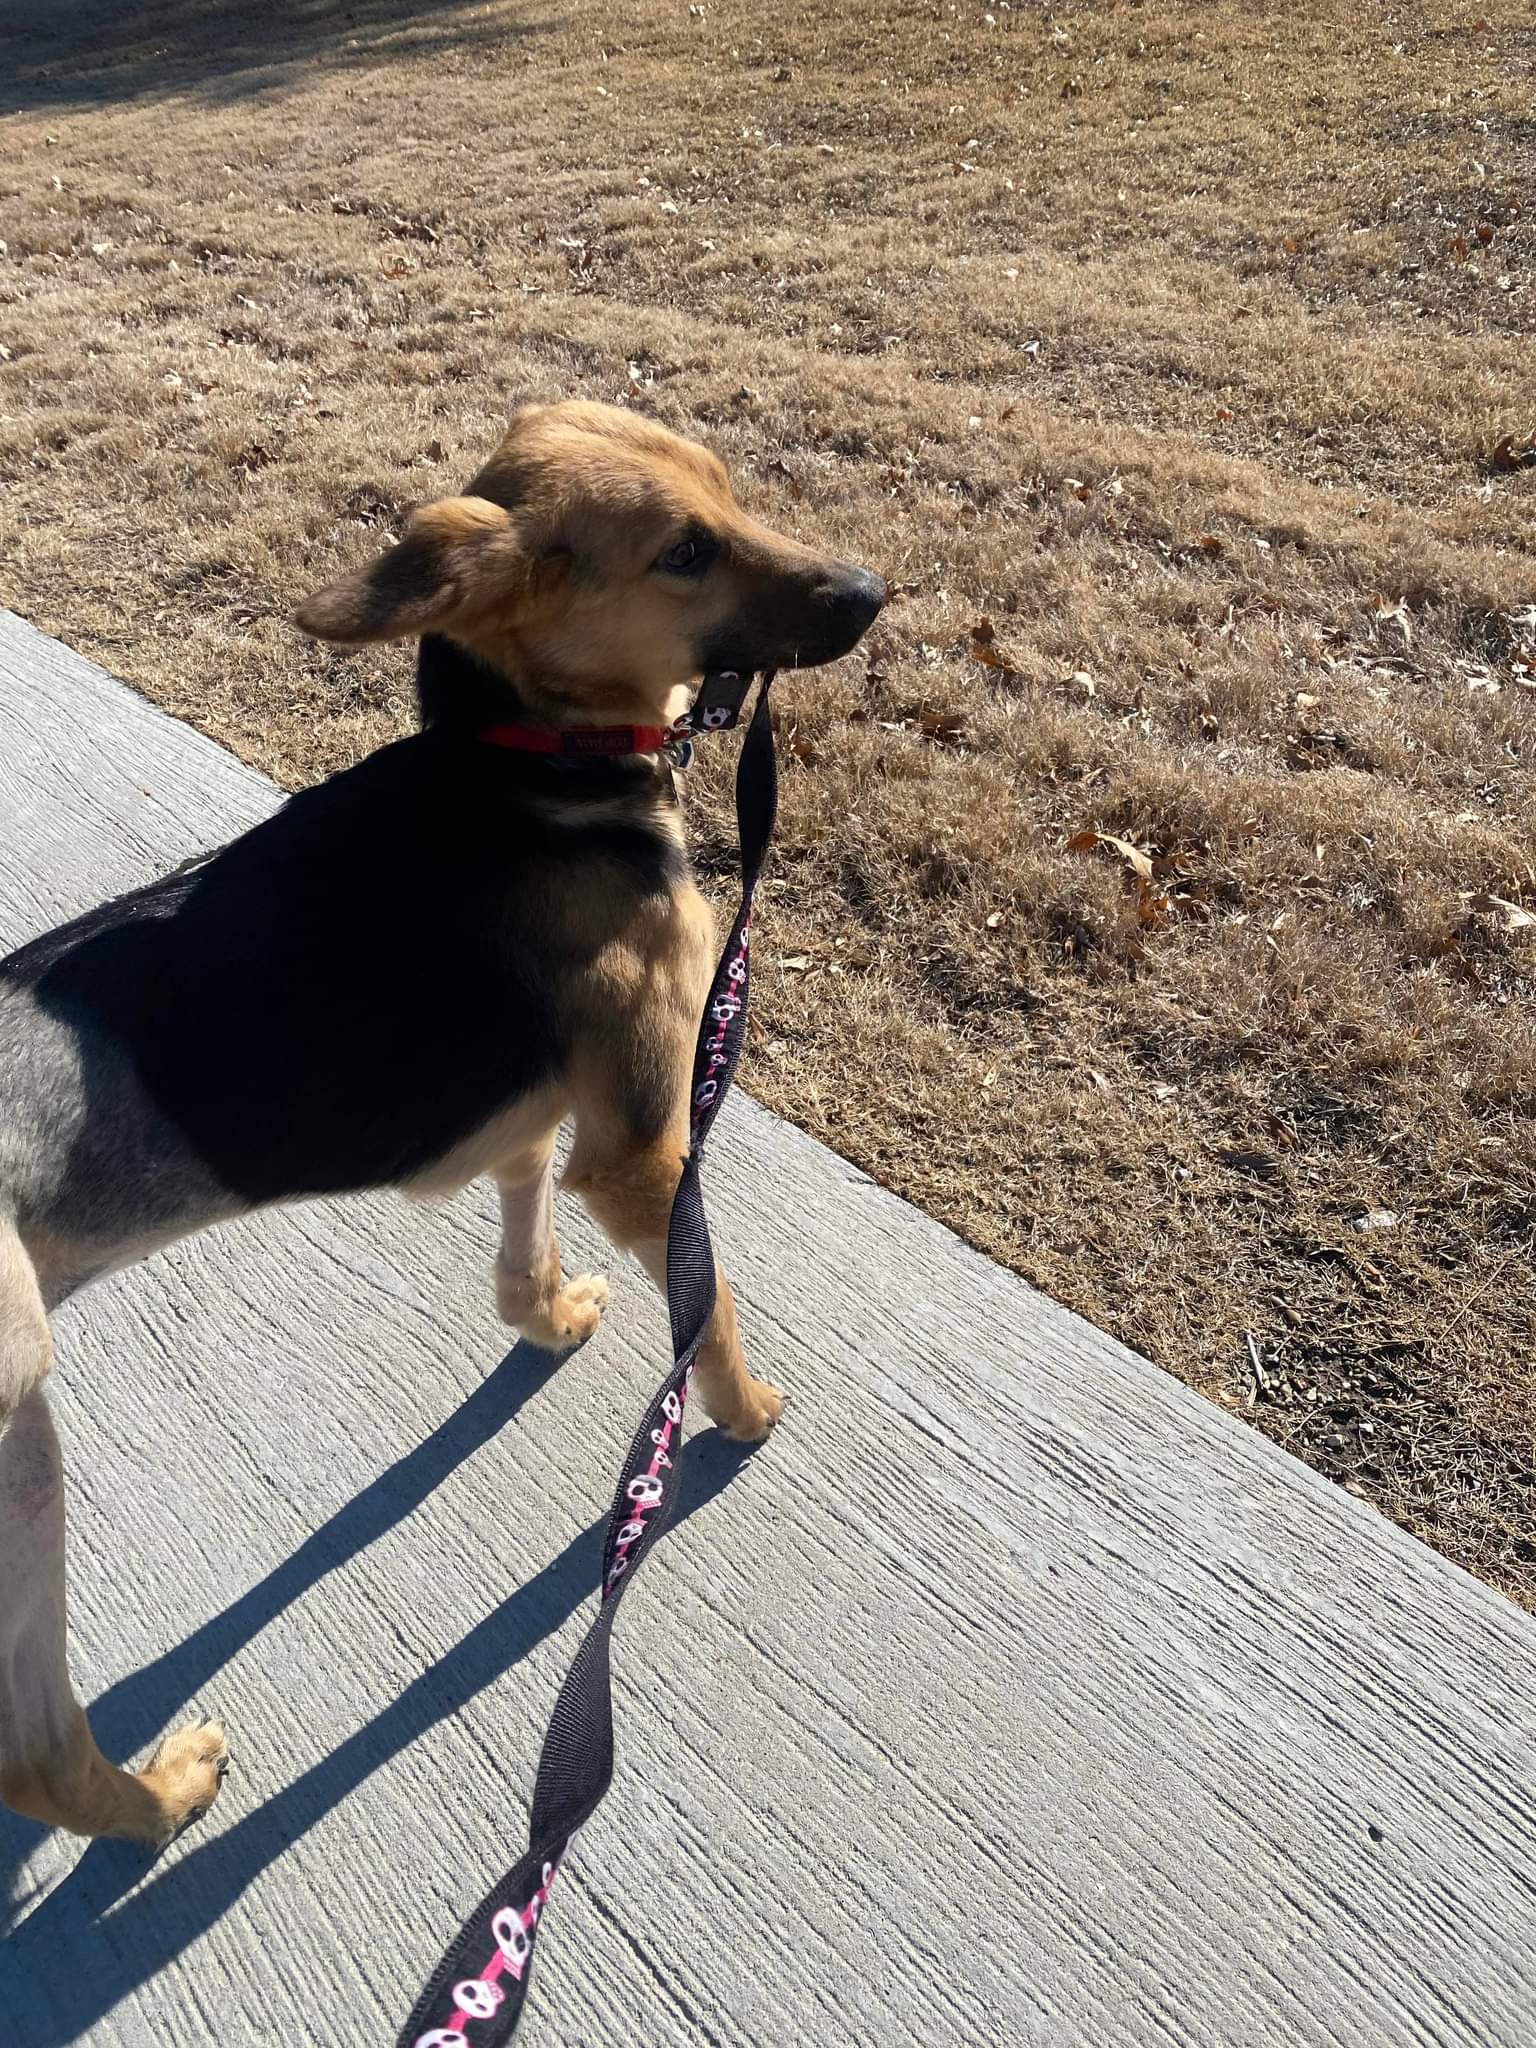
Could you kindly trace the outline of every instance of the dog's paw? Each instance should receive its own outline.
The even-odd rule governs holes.
[[[224,1727],[218,1720],[205,1720],[187,1725],[164,1738],[147,1765],[137,1776],[154,1795],[162,1817],[154,1845],[162,1847],[211,1808],[228,1769],[229,1755]]]
[[[754,1443],[764,1440],[782,1416],[786,1400],[785,1395],[768,1383],[748,1380],[746,1384],[744,1397],[729,1413],[716,1418],[730,1439],[743,1443]]]
[[[513,1325],[525,1339],[541,1349],[557,1352],[573,1349],[588,1340],[599,1326],[610,1295],[607,1279],[599,1275],[580,1275],[570,1279],[548,1303],[532,1309],[524,1302],[514,1303],[505,1299],[498,1276],[498,1305],[504,1320]]]
[[[596,1332],[609,1300],[609,1283],[603,1275],[579,1275],[567,1282],[551,1306],[549,1320],[555,1333],[555,1348],[565,1348],[583,1343]]]

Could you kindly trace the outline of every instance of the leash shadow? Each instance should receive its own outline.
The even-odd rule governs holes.
[[[75,1867],[0,1941],[0,2004],[18,2048],[68,2048],[127,1996],[154,1978],[231,1909],[260,1874],[379,1767],[504,1676],[596,1594],[606,1511],[412,1681],[392,1703],[280,1791],[201,1844],[193,1836],[172,1850],[166,1868],[144,1881],[155,1860],[131,1844],[91,1843]],[[90,1711],[106,1753],[129,1754],[169,1722],[229,1659],[285,1608],[419,1505],[452,1470],[495,1433],[551,1378],[559,1361],[520,1344],[432,1435],[380,1475],[255,1587],[165,1655],[109,1690]],[[724,1491],[751,1456],[751,1450],[708,1430],[690,1444],[677,1525]],[[41,1831],[8,1815],[0,1816],[0,1860],[28,1853]]]

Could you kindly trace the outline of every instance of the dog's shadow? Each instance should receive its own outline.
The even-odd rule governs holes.
[[[599,1518],[472,1628],[459,1643],[325,1758],[233,1824],[207,1823],[218,1830],[201,1844],[190,1834],[146,1884],[149,1858],[131,1845],[98,1841],[0,1943],[0,2005],[17,2048],[64,2048],[206,1932],[270,1864],[383,1763],[501,1677],[596,1593],[605,1519]],[[303,1542],[290,1558],[181,1644],[111,1688],[90,1709],[93,1731],[107,1756],[132,1755],[177,1717],[224,1665],[272,1619],[424,1502],[451,1472],[507,1424],[552,1375],[560,1361],[520,1343],[474,1393],[422,1443],[392,1465]],[[727,1487],[751,1453],[710,1430],[689,1444],[676,1520],[685,1519]],[[0,1812],[0,1883],[30,1854],[42,1831]]]

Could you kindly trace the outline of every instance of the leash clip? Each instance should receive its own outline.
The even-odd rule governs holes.
[[[706,672],[692,705],[677,724],[693,736],[708,732],[732,728],[740,722],[745,699],[753,681],[753,672],[721,671]]]
[[[686,769],[691,762],[694,738],[705,733],[729,729],[740,724],[745,699],[754,679],[753,672],[722,670],[706,672],[692,704],[674,723],[663,751],[670,764],[677,770]]]

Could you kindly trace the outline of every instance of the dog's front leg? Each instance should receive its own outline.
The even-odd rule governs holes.
[[[583,1201],[615,1244],[636,1254],[665,1298],[667,1233],[671,1210],[686,1151],[683,1134],[616,1152],[588,1127],[585,1133],[578,1113],[577,1136],[565,1182]],[[752,1378],[743,1359],[732,1289],[717,1262],[715,1306],[696,1360],[696,1375],[705,1409],[736,1441],[757,1441],[766,1436],[783,1411],[784,1397],[775,1387]]]
[[[501,1206],[502,1240],[496,1263],[497,1304],[501,1318],[539,1348],[561,1352],[582,1343],[596,1331],[608,1298],[608,1283],[602,1276],[582,1275],[564,1282],[553,1220],[552,1156],[554,1135],[502,1163],[496,1174]]]

